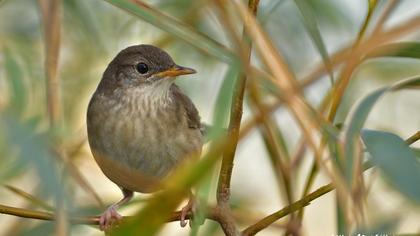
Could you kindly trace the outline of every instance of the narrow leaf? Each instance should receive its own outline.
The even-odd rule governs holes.
[[[353,172],[354,154],[354,150],[361,130],[364,125],[367,118],[369,114],[373,107],[381,96],[390,91],[397,91],[403,89],[412,88],[418,86],[420,82],[420,76],[419,76],[404,80],[403,80],[391,86],[387,86],[379,89],[373,92],[361,100],[361,101],[354,111],[350,118],[350,122],[346,131],[345,136],[345,161],[346,159],[345,168],[345,172],[346,178],[349,183],[352,179]]]
[[[33,195],[18,188],[7,184],[3,184],[3,187],[7,189],[17,195],[31,203],[36,206],[38,206],[46,210],[50,211],[54,210],[52,209],[54,208],[47,203]]]
[[[26,89],[25,89],[23,73],[22,68],[13,56],[11,52],[8,48],[4,48],[4,67],[8,81],[10,94],[10,108],[19,115],[22,113],[25,107],[26,97]]]
[[[393,43],[384,45],[377,47],[373,50],[368,53],[365,58],[367,59],[381,57],[404,57],[409,58],[420,59],[420,42],[403,42],[401,43]]]
[[[372,93],[360,102],[360,103],[354,112],[347,130],[346,134],[346,138],[345,153],[346,157],[345,170],[346,178],[349,183],[352,179],[353,169],[353,163],[354,151],[358,136],[370,112],[377,101],[387,90],[386,88],[382,88]]]
[[[226,62],[230,62],[233,56],[232,52],[216,41],[197,31],[175,18],[165,14],[153,7],[141,1],[135,0],[105,0],[108,2],[126,11],[127,11],[145,21],[179,38],[204,51]]]
[[[332,85],[334,81],[333,70],[331,64],[330,58],[318,26],[316,18],[313,13],[313,11],[308,4],[306,0],[295,0],[295,3],[299,10],[301,14],[303,21],[305,27],[309,34],[311,39],[315,45],[323,60],[323,62],[330,77]]]
[[[223,79],[221,87],[217,96],[213,120],[214,125],[218,128],[222,128],[226,126],[229,116],[231,99],[231,95],[233,92],[234,86],[238,77],[240,70],[240,66],[239,61],[236,60],[235,63],[230,64],[228,69]]]
[[[362,130],[362,138],[371,157],[373,162],[381,169],[384,174],[384,177],[397,189],[408,197],[420,204],[420,188],[418,184],[420,183],[420,164],[417,160],[415,154],[401,138],[396,135],[391,133],[369,130]]]
[[[36,127],[27,123],[20,123],[11,117],[1,116],[0,118],[3,124],[6,135],[6,140],[9,145],[18,152],[19,162],[25,163],[28,166],[33,167],[36,171],[37,175],[42,183],[42,189],[43,193],[54,197],[55,200],[66,198],[64,192],[58,173],[57,166],[55,161],[56,159],[49,150],[46,139],[45,134],[41,134],[36,131]]]
[[[336,197],[335,205],[336,209],[336,214],[337,220],[336,218],[337,224],[337,235],[346,235],[346,232],[348,232],[348,225],[346,221],[346,218],[345,211],[342,206],[344,205],[340,203],[340,199],[337,195]]]

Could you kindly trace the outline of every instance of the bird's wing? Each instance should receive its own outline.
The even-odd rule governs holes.
[[[184,108],[186,112],[187,116],[188,124],[189,128],[196,129],[201,129],[200,117],[198,111],[191,100],[184,94],[183,94],[179,88],[179,87],[174,84],[171,88],[173,93],[176,98],[176,100],[180,101],[181,104]]]

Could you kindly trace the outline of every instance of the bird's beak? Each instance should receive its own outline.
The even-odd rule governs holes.
[[[167,70],[157,73],[155,76],[162,78],[169,77],[175,77],[180,75],[193,74],[197,71],[191,68],[176,65]]]

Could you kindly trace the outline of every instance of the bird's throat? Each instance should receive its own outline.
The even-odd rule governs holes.
[[[129,88],[131,89],[126,90],[126,96],[130,101],[130,103],[136,103],[137,107],[144,110],[154,110],[167,107],[173,103],[173,99],[171,95],[171,87],[173,84],[173,80],[164,78],[160,80],[152,83],[137,87]]]

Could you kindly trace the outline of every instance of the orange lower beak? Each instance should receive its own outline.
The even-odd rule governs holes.
[[[192,74],[196,73],[196,69],[195,71],[194,69],[181,66],[175,65],[175,66],[165,71],[160,72],[156,74],[155,75],[155,76],[163,78],[168,77],[175,77],[181,75]]]

